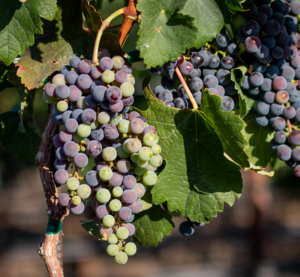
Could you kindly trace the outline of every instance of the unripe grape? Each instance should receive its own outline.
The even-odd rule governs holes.
[[[104,204],[105,203],[109,202],[110,198],[111,200],[111,195],[109,190],[104,188],[101,188],[101,189],[97,191],[96,196],[97,201]]]
[[[113,227],[115,223],[115,218],[111,215],[107,215],[103,218],[103,222],[104,226],[110,228],[108,227]]]

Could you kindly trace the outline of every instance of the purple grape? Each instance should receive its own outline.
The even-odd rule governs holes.
[[[174,106],[177,108],[182,109],[187,108],[187,104],[188,105],[185,99],[184,99],[180,97],[179,97],[175,99],[174,102]]]
[[[276,59],[280,59],[284,56],[284,52],[283,48],[279,46],[275,46],[272,50],[271,53],[273,58]]]
[[[268,92],[271,91],[272,87],[272,80],[268,78],[264,78],[263,83],[261,86],[261,90],[264,92]]]
[[[104,205],[100,205],[100,207],[99,205],[95,211],[96,217],[99,219],[103,219],[106,215],[110,214],[109,213],[106,206]]]
[[[128,107],[130,107],[134,102],[134,97],[132,96],[125,98],[122,99],[123,105],[125,108]]]
[[[295,15],[299,15],[300,13],[300,5],[299,1],[295,0],[290,3],[290,7],[293,14],[294,13]]]
[[[295,68],[299,68],[300,66],[300,56],[296,56],[291,62],[291,65]]]
[[[66,161],[62,161],[58,159],[55,159],[54,164],[55,169],[58,169],[56,170],[61,169],[66,170],[68,169],[68,165]]]
[[[232,98],[228,96],[224,96],[222,99],[221,109],[225,111],[232,111],[234,108],[234,102]]]
[[[70,206],[70,210],[73,214],[78,215],[82,214],[84,212],[85,208],[83,201],[82,203],[81,201],[79,205],[75,205],[71,204]]]
[[[221,61],[221,66],[225,69],[229,70],[233,68],[234,66],[234,62],[233,58],[229,56],[226,56],[222,58]]]
[[[300,146],[300,131],[295,130],[291,132],[288,138],[289,143],[294,146]]]
[[[290,147],[284,144],[279,145],[276,149],[276,151],[277,157],[281,160],[286,161],[290,160],[292,152]]]
[[[79,57],[75,56],[73,57],[69,60],[70,66],[77,69],[81,60],[80,59]]]
[[[133,214],[139,213],[142,209],[142,204],[141,200],[138,199],[137,201],[132,204],[128,206],[131,210]]]
[[[299,162],[300,160],[300,148],[298,147],[299,148],[294,148],[292,151],[292,157],[295,162]]]
[[[119,88],[115,86],[112,86],[108,88],[106,92],[106,97],[107,101],[112,102],[116,102],[120,101],[122,97],[122,93],[120,89]]]
[[[259,38],[255,36],[250,36],[252,37],[247,37],[244,44],[245,46],[245,50],[250,53],[254,53],[258,52],[261,47],[261,42]]]
[[[78,77],[78,73],[77,75],[76,71],[71,70],[73,71],[69,71],[65,74],[65,78],[67,82],[69,85],[73,85],[75,84]]]
[[[256,119],[256,121],[259,126],[266,127],[269,123],[269,121],[267,117],[265,116],[256,116],[255,121]]]
[[[114,113],[119,113],[123,110],[124,106],[123,102],[124,101],[120,100],[116,102],[110,102],[109,105],[109,110]]]
[[[80,89],[75,85],[71,85],[70,87],[69,85],[70,93],[70,94],[68,98],[71,102],[75,102],[79,100],[82,95],[82,93]]]
[[[46,95],[49,97],[54,97],[55,95],[55,90],[56,86],[54,84],[50,83],[48,84],[47,84],[44,90]]]
[[[57,148],[62,146],[65,144],[60,140],[59,135],[60,134],[56,134],[53,138],[53,144],[55,148]]]
[[[195,78],[191,78],[191,80],[190,80],[188,85],[192,92],[195,92],[200,91],[203,86],[203,83],[201,79],[197,77],[193,77]],[[174,100],[173,99],[173,95],[172,98],[170,96],[170,101]]]
[[[276,132],[275,132],[274,136],[274,140],[277,144],[281,144],[285,143],[287,135],[285,131],[278,131]]]
[[[88,164],[88,157],[83,153],[78,153],[74,158],[74,163],[76,167],[81,168],[85,168]]]
[[[278,66],[274,65],[270,65],[267,70],[266,74],[266,78],[267,77],[271,79],[273,79],[279,75],[279,70]]]
[[[226,35],[220,34],[216,37],[216,41],[217,45],[221,48],[226,48],[228,44],[228,37]]]
[[[61,161],[63,161],[67,159],[67,156],[64,154],[63,147],[60,147],[56,149],[55,154],[56,158]]]
[[[204,77],[203,81],[205,85],[209,88],[215,88],[218,84],[218,79],[213,75],[208,75]]]
[[[99,141],[95,140],[92,140],[88,142],[87,147],[87,152],[90,156],[94,156],[95,157],[101,154],[102,150],[102,145]]]
[[[55,88],[55,96],[59,98],[60,99],[64,99],[68,98],[70,94],[70,90],[68,86],[64,85],[60,85]]]
[[[272,127],[273,127],[274,130],[279,131],[283,130],[286,126],[286,124],[285,120],[281,117],[278,116],[276,117],[271,118],[270,122]]]
[[[272,103],[270,109],[271,113],[276,116],[282,115],[284,108],[282,105],[274,103]]]
[[[255,19],[258,23],[261,27],[262,26],[266,23],[268,19],[267,15],[263,12],[260,12],[260,11],[256,14]]]
[[[108,181],[109,185],[114,186],[112,187],[120,186],[122,183],[123,179],[123,175],[119,174],[118,172],[114,172],[112,178]]]
[[[276,46],[276,42],[275,38],[270,36],[267,36],[262,38],[262,43],[268,47],[270,49],[274,48]]]
[[[121,159],[117,162],[116,167],[117,171],[123,174],[128,173],[131,167],[130,162],[126,159]]]
[[[119,216],[121,220],[125,221],[131,218],[132,214],[132,212],[130,208],[128,207],[122,207],[119,212]]]
[[[294,175],[299,178],[300,178],[300,165],[297,165],[294,169]]]
[[[104,132],[102,128],[99,128],[91,131],[91,135],[90,135],[93,140],[102,141],[104,137]]]
[[[119,136],[119,132],[116,125],[111,124],[107,124],[109,125],[105,126],[104,131],[104,137],[109,140],[114,140],[118,138]]]
[[[129,230],[129,236],[133,236],[135,232],[135,226],[132,224],[130,223],[128,223],[124,226]]]
[[[249,80],[250,84],[256,87],[261,86],[263,83],[264,79],[263,75],[259,72],[253,72],[250,76]]]
[[[64,143],[68,142],[72,140],[72,134],[71,134],[64,130],[61,130],[59,133],[59,139]]]
[[[121,84],[127,81],[127,77],[128,73],[122,70],[120,70],[116,72],[115,78],[117,82]]]
[[[217,68],[219,66],[220,62],[220,58],[216,55],[211,55],[210,60],[209,67],[213,69]]]
[[[75,109],[72,113],[71,117],[77,121],[77,122],[81,122],[81,117],[83,110],[81,109]]]
[[[194,67],[196,67],[196,68],[201,66],[202,64],[203,66],[204,61],[204,57],[198,53],[197,52],[193,52],[195,53],[192,53],[191,58],[191,62]]]
[[[216,76],[218,80],[220,85],[224,86],[228,85],[231,81],[231,76],[230,76],[231,74],[229,70],[223,69],[219,69],[217,72]],[[249,77],[247,76],[246,75],[244,80],[246,80]]]
[[[61,193],[58,197],[58,201],[60,205],[66,207],[68,206],[70,201],[70,197],[69,194],[65,193]]]
[[[268,34],[266,35],[272,36],[276,36],[280,33],[281,29],[281,25],[280,24],[277,20],[272,20],[272,19],[268,21],[264,26],[264,31]]]
[[[122,184],[125,186],[126,189],[131,189],[135,187],[136,183],[136,178],[132,175],[126,175],[125,177],[124,175],[123,182]]]
[[[84,75],[90,73],[90,72],[92,68],[91,62],[89,60],[85,59],[83,61],[82,59],[78,65],[78,68],[79,72],[83,74]]]
[[[81,118],[82,122],[87,124],[91,124],[96,121],[96,116],[97,116],[95,111],[89,108],[84,110],[83,111],[81,115]]]
[[[134,203],[137,199],[137,193],[132,189],[128,189],[123,192],[122,199],[125,203],[130,204]]]
[[[95,87],[91,90],[91,94],[94,100],[98,102],[103,102],[105,99],[105,94],[107,90],[108,89],[104,86],[100,85]]]
[[[283,116],[288,119],[292,119],[295,118],[296,114],[296,110],[295,108],[291,106],[286,106],[288,107],[285,107],[283,112]]]
[[[287,82],[285,78],[281,76],[279,76],[273,79],[273,89],[276,91],[280,91],[284,90],[287,86]]]
[[[141,116],[137,111],[133,111],[131,112],[130,112],[128,116],[128,120],[131,121],[135,118],[137,118]]]
[[[257,101],[256,104],[256,109],[258,113],[258,114],[263,115],[268,115],[270,110],[270,105],[262,101]]]
[[[58,169],[60,170],[55,171],[54,175],[54,179],[57,184],[62,185],[66,183],[69,178],[69,175],[67,171],[62,169]]]
[[[78,87],[82,90],[86,90],[90,88],[93,82],[91,78],[88,74],[81,74],[77,79],[76,83]]]
[[[187,76],[191,74],[194,68],[193,64],[189,62],[182,62],[184,63],[180,64],[180,71],[181,71],[183,75]]]
[[[145,125],[144,121],[142,119],[138,118],[133,118],[131,121],[129,118],[130,122],[130,129],[133,134],[140,134],[144,131]]]
[[[100,69],[96,66],[93,66],[91,70],[90,75],[94,80],[100,79],[102,75],[102,73]]]
[[[245,35],[249,36],[253,36],[257,35],[260,29],[260,28],[257,22],[253,20],[249,20],[251,21],[246,22],[243,26],[242,28]]]
[[[106,70],[111,70],[113,67],[113,62],[111,58],[109,57],[104,57],[100,59],[99,66],[101,69],[101,70],[105,71]]]
[[[66,120],[65,124],[65,128],[68,133],[75,133],[78,127],[78,123],[75,119],[71,118],[70,118]]]
[[[99,179],[97,171],[91,170],[87,172],[85,176],[85,180],[87,183],[89,185],[93,187],[98,185],[99,181]]]
[[[67,157],[75,157],[78,153],[78,147],[77,143],[73,142],[74,141],[70,141],[66,143],[65,143],[63,147],[64,152]]]

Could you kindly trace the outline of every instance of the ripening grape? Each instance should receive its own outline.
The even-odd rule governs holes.
[[[111,198],[111,194],[109,190],[105,188],[102,188],[98,190],[96,194],[96,198],[98,202],[103,203],[103,204],[109,202],[109,201]]]

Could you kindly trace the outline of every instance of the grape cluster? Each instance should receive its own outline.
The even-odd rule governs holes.
[[[193,108],[189,99],[181,83],[177,87],[177,89],[173,89],[179,82],[177,76],[174,71],[175,66],[178,66],[188,85],[198,105],[200,106],[203,91],[206,90],[213,95],[218,95],[222,97],[222,104],[221,108],[226,111],[232,111],[234,108],[234,101],[232,97],[236,93],[231,80],[231,70],[235,65],[235,60],[232,56],[238,51],[238,45],[235,43],[230,41],[227,35],[223,32],[217,36],[217,37],[213,43],[196,51],[192,51],[184,60],[181,56],[176,62],[169,62],[162,67],[164,73],[162,79],[161,85],[156,86],[154,90],[156,96],[168,106],[181,109],[186,108]]]
[[[296,176],[300,178],[300,131],[296,129],[300,121],[300,95],[298,91],[299,87],[300,71],[300,58],[298,46],[299,37],[296,33],[298,21],[297,17],[300,13],[300,3],[296,0],[287,2],[280,0],[272,1],[268,0],[262,1],[247,1],[246,6],[248,10],[245,14],[246,21],[238,31],[239,40],[243,43],[245,50],[242,55],[242,59],[250,66],[251,72],[247,74],[242,82],[242,87],[243,91],[251,96],[256,98],[256,103],[255,107],[257,112],[256,121],[260,126],[271,126],[275,131],[272,147],[276,150],[277,157],[293,167]]]
[[[101,57],[98,67],[93,65],[89,60],[74,57],[70,59],[70,65],[63,68],[61,72],[52,78],[52,82],[45,86],[45,96],[57,105],[54,119],[58,126],[58,132],[53,138],[53,144],[55,149],[54,176],[54,181],[61,191],[58,197],[59,204],[69,208],[73,214],[83,214],[97,225],[102,239],[108,242],[107,251],[108,255],[113,256],[118,264],[125,264],[130,256],[136,254],[136,245],[132,242],[125,241],[136,232],[133,223],[134,215],[142,210],[142,198],[146,191],[145,186],[153,186],[157,181],[156,169],[162,165],[161,147],[157,144],[159,139],[155,127],[147,124],[145,119],[137,112],[133,111],[129,113],[128,109],[133,104],[134,84],[135,80],[131,73],[131,69],[126,65],[122,57]]]

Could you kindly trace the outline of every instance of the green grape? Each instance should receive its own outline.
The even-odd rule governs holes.
[[[161,146],[157,144],[155,146],[154,144],[151,148],[152,151],[154,155],[157,155],[161,153]]]
[[[159,139],[157,135],[158,134],[156,134],[150,132],[146,133],[143,137],[143,143],[146,145],[150,147],[157,144]]]
[[[124,66],[125,62],[123,58],[120,56],[114,56],[112,59],[113,63],[113,67],[116,69],[120,69]]]
[[[107,124],[110,120],[110,115],[106,112],[103,111],[99,113],[97,117],[97,120],[99,124]]]
[[[117,154],[119,157],[124,159],[129,157],[130,155],[130,154],[124,151],[123,146],[119,146],[117,149]]]
[[[123,83],[122,83],[120,87],[122,94],[123,97],[129,97],[133,95],[134,93],[134,85],[131,83],[127,81]]]
[[[114,119],[109,122],[114,125],[118,125],[118,124],[122,119],[122,115],[120,115],[114,118]]]
[[[146,168],[147,171],[156,171],[157,169],[157,167],[155,167],[149,163],[147,167]]]
[[[157,180],[157,174],[155,172],[151,171],[146,171],[143,176],[143,183],[148,186],[154,186],[152,185],[156,184]]]
[[[77,133],[81,138],[85,138],[89,136],[91,133],[91,127],[87,124],[82,123],[82,124],[79,125],[76,132],[77,132]]]
[[[133,153],[130,155],[130,159],[133,163],[137,164],[138,160],[138,153]]]
[[[125,249],[124,249],[126,254],[129,256],[132,256],[136,254],[137,250],[136,244],[132,242],[129,242],[125,244]]]
[[[65,85],[66,81],[65,82],[65,77],[64,75],[59,73],[60,74],[56,74],[52,79],[52,83],[57,86],[61,85]]]
[[[79,185],[79,187],[77,189],[77,194],[80,198],[84,200],[88,198],[91,194],[91,190],[90,186],[86,184],[81,184],[83,185]]]
[[[145,161],[140,159],[141,158],[138,158],[136,164],[140,167],[146,169],[148,167],[149,163],[149,161]]]
[[[112,191],[113,196],[116,197],[121,197],[123,193],[123,189],[119,186],[118,187],[114,187]]]
[[[112,169],[110,167],[104,166],[106,167],[102,167],[99,172],[99,176],[102,181],[106,182],[110,180],[112,178],[113,174]]]
[[[106,215],[105,217],[104,215],[103,221],[102,219],[104,226],[110,228],[108,227],[113,227],[115,223],[115,218],[111,215]]]
[[[124,119],[120,120],[118,124],[118,128],[119,132],[125,134],[129,133],[130,129],[130,121],[128,120],[127,120]]]
[[[102,74],[101,78],[104,83],[112,83],[115,79],[115,73],[113,71],[109,70],[105,70]]]
[[[63,112],[67,110],[68,108],[68,103],[66,101],[62,100],[58,102],[57,105],[57,109],[59,112]]]
[[[125,227],[119,227],[116,232],[116,236],[121,240],[126,240],[129,236],[129,230]]]
[[[132,83],[130,84],[135,85],[135,79],[133,75],[131,74],[127,74],[127,82]]]
[[[73,196],[71,200],[72,204],[77,206],[78,205],[81,203],[81,198],[78,196]]]
[[[109,256],[116,256],[119,252],[119,247],[115,244],[111,244],[107,246],[106,251]]]
[[[115,148],[111,147],[107,147],[103,149],[102,154],[102,158],[106,161],[114,161],[117,157],[117,152]]]
[[[108,203],[111,198],[111,194],[109,190],[105,188],[101,188],[101,189],[97,191],[96,196],[97,201],[103,204]]]
[[[124,252],[120,252],[116,254],[115,257],[115,262],[118,264],[122,265],[127,263],[128,261],[128,255]]]
[[[146,170],[145,169],[138,166],[135,166],[134,169],[134,174],[138,176],[142,176],[145,172]]]
[[[123,145],[125,151],[129,153],[134,153],[139,151],[140,148],[141,150],[142,145],[141,141],[137,138],[133,138],[128,140],[126,140]]]
[[[150,160],[150,164],[155,167],[158,167],[162,165],[163,161],[162,156],[160,155],[153,155],[153,156]]]
[[[96,120],[95,122],[94,122],[91,124],[90,125],[91,129],[94,130],[97,128],[98,128],[99,124]]]
[[[121,209],[122,205],[121,201],[117,199],[114,199],[110,201],[109,204],[109,209],[113,212],[117,212]]]
[[[72,177],[68,179],[66,185],[69,190],[75,190],[79,187],[80,183],[78,179],[74,177]]]
[[[109,244],[117,244],[119,240],[118,239],[115,234],[111,234],[109,235],[107,240]]]
[[[148,161],[152,158],[153,154],[151,148],[147,147],[143,147],[141,148],[140,148],[138,153],[139,157],[139,159],[146,161]]]

